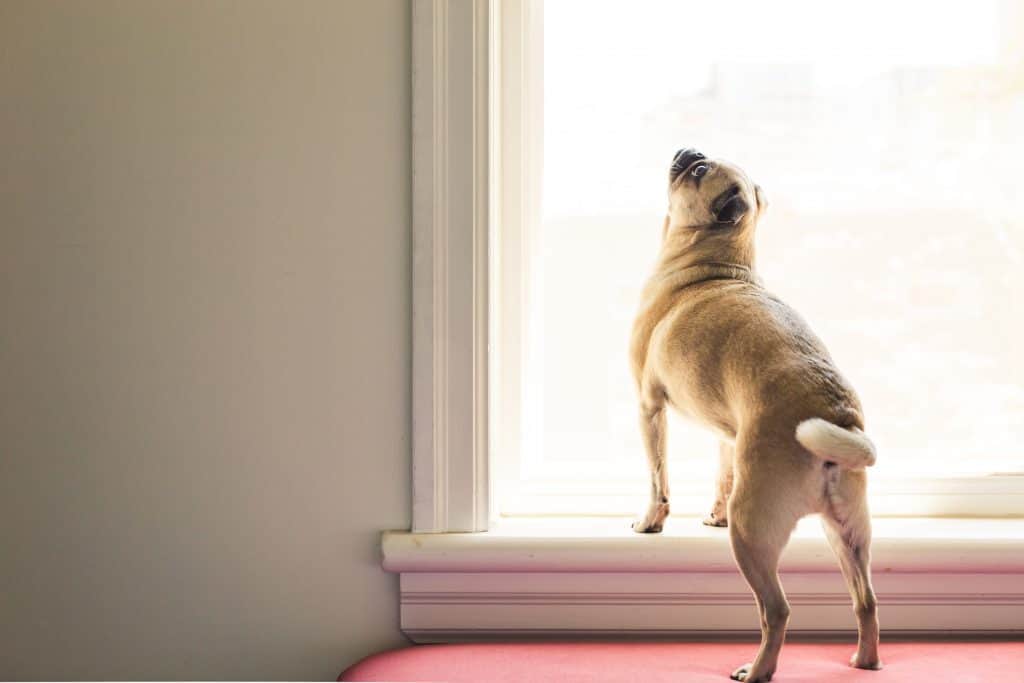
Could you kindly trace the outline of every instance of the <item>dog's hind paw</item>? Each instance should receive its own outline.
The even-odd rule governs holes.
[[[858,653],[854,653],[850,659],[850,666],[861,669],[874,670],[880,670],[883,668],[883,664],[877,656],[873,657],[860,657]]]
[[[751,674],[753,667],[753,663],[748,663],[734,670],[729,678],[738,681],[742,681],[745,683],[765,683],[772,680],[772,672],[765,675],[757,675],[752,677]]]

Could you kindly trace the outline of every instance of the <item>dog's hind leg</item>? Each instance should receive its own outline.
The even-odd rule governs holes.
[[[716,496],[710,514],[702,520],[705,525],[721,527],[727,526],[728,499],[732,490],[734,478],[734,468],[733,464],[734,454],[734,447],[730,444],[723,441],[719,445],[719,466],[716,484]]]
[[[778,575],[778,562],[798,519],[804,512],[784,503],[794,499],[795,493],[783,490],[787,487],[776,482],[768,483],[765,477],[759,477],[757,486],[748,483],[740,470],[729,503],[729,533],[734,556],[738,565],[754,594],[760,618],[762,638],[759,650],[754,661],[737,669],[732,675],[733,679],[750,683],[770,681],[776,669],[790,614],[790,608]]]
[[[642,400],[640,415],[640,426],[649,465],[651,480],[650,499],[646,513],[631,526],[638,533],[656,533],[662,531],[664,521],[669,513],[669,492],[666,457],[666,424],[665,403],[663,397],[650,397]]]
[[[876,597],[872,586],[870,568],[870,552],[871,532],[870,519],[866,498],[866,477],[863,471],[842,470],[834,468],[830,471],[826,491],[828,505],[822,516],[822,523],[828,539],[838,559],[851,596],[858,624],[858,647],[850,662],[853,667],[880,670],[882,666],[878,651],[879,633]]]

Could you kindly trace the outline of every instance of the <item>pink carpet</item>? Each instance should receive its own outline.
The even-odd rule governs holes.
[[[370,656],[341,673],[340,681],[424,682],[428,681],[516,683],[594,683],[598,682],[693,683],[729,681],[728,672],[753,658],[757,645],[728,643],[521,643],[513,644],[463,644],[414,646]],[[974,643],[882,643],[881,653],[885,667],[881,672],[852,669],[845,664],[854,649],[852,645],[834,644],[788,643],[784,648],[773,682],[785,683],[862,682],[867,683],[1024,681],[1024,642]]]

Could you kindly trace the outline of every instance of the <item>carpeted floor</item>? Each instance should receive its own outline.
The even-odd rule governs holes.
[[[387,681],[398,682],[449,681],[455,683],[592,683],[641,681],[645,683],[723,683],[733,669],[753,659],[757,645],[726,643],[517,643],[513,644],[476,644],[422,645],[381,653],[364,659],[341,674],[339,681]],[[855,647],[841,644],[788,643],[784,648],[773,682],[784,683],[862,682],[866,683],[945,682],[964,683],[1002,681],[1024,682],[1024,642],[972,643],[927,642],[882,643],[881,653],[885,668],[881,671],[854,670],[846,664]]]

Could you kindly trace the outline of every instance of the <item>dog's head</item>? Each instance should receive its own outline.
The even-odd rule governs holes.
[[[724,235],[728,233],[750,233],[767,206],[762,190],[738,167],[726,161],[710,159],[694,148],[680,149],[675,155],[669,171],[669,213],[665,222],[665,236],[676,230],[697,231]]]

